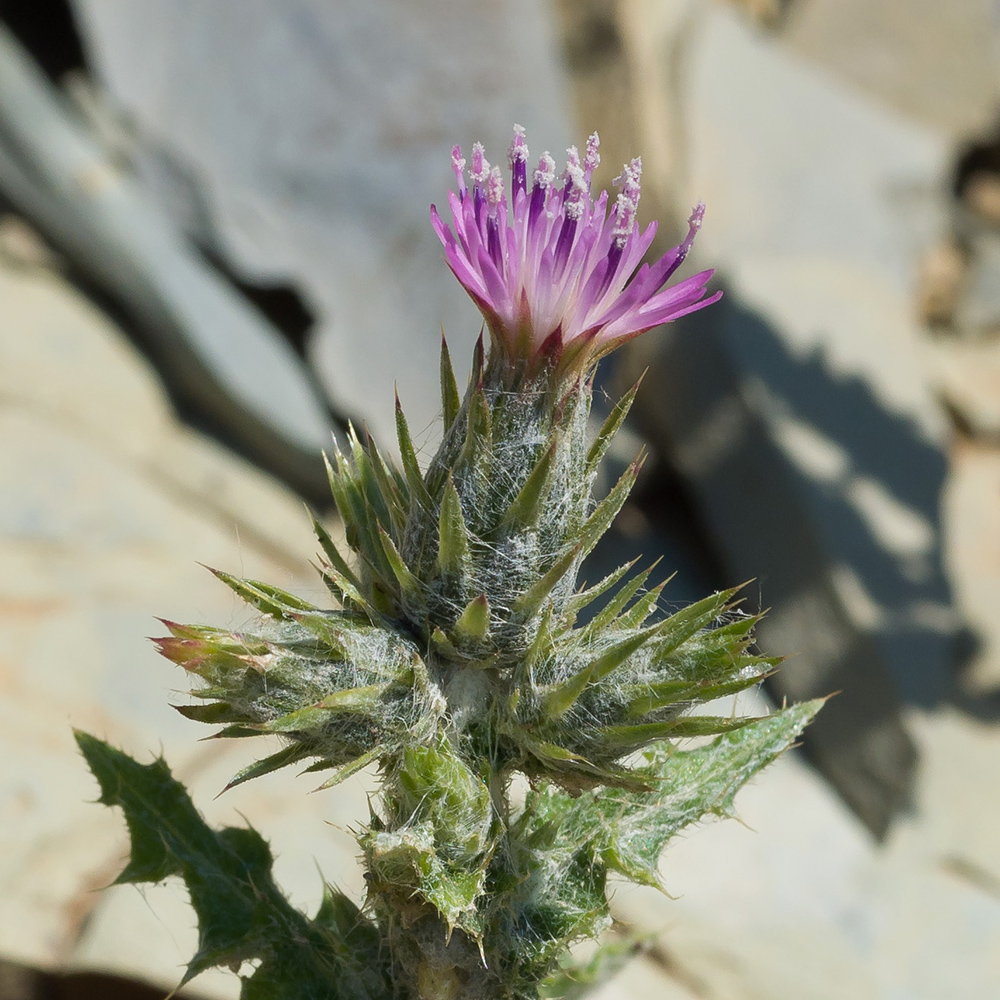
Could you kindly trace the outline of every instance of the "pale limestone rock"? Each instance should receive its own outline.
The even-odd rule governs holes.
[[[1000,33],[996,5],[986,0],[824,0],[795,0],[787,5],[787,16],[778,33],[785,45],[873,100],[958,139],[992,124],[1000,88],[1000,65],[997,52]]]
[[[640,955],[632,960],[610,981],[587,995],[588,1000],[635,1000],[640,997],[649,1000],[693,1000],[700,995],[675,977],[659,962],[652,956]]]
[[[310,915],[319,907],[324,880],[361,902],[364,895],[358,847],[349,829],[368,809],[366,794],[374,792],[377,783],[370,772],[349,780],[342,786],[310,796],[322,778],[310,774],[294,780],[291,771],[271,774],[217,796],[235,770],[266,752],[266,744],[259,740],[257,746],[238,746],[224,756],[175,771],[187,783],[194,802],[214,827],[251,825],[267,838],[275,857],[274,876],[293,904]],[[164,989],[175,987],[187,962],[197,949],[197,927],[182,882],[172,879],[167,884],[153,887],[119,886],[106,893],[90,919],[70,961],[72,968],[96,968],[148,981]],[[239,995],[239,981],[227,971],[211,970],[194,979],[191,989],[211,1000],[229,1000]]]
[[[929,201],[944,181],[951,153],[944,135],[864,98],[828,74],[792,54],[777,41],[750,29],[737,14],[706,4],[680,69],[689,159],[686,203],[702,197],[709,208],[698,241],[699,259],[723,268],[761,257],[810,256],[852,262],[905,297],[911,294],[914,265],[926,235],[941,222]]]
[[[994,444],[1000,439],[1000,342],[994,339],[972,341],[941,337],[929,341],[923,348],[930,361],[929,367],[933,383],[967,431],[977,439]]]
[[[759,602],[772,610],[759,631],[763,648],[794,656],[772,683],[781,694],[795,699],[844,690],[805,736],[815,763],[877,832],[905,801],[915,758],[899,714],[900,698],[933,706],[948,688],[958,624],[941,558],[940,515],[948,426],[925,382],[912,300],[916,260],[941,223],[931,197],[948,168],[948,145],[941,135],[855,93],[725,6],[670,4],[675,19],[661,19],[661,80],[672,87],[686,160],[678,205],[704,199],[708,207],[696,248],[700,263],[716,265],[729,293],[722,303],[659,336],[636,341],[623,382],[653,364],[636,409],[654,446],[663,450],[686,479],[730,581],[758,578]]]
[[[949,569],[955,582],[957,596],[980,645],[970,666],[965,680],[972,691],[995,691],[1000,685],[1000,623],[997,612],[1000,604],[1000,450],[981,442],[961,441],[951,452],[951,469],[945,499],[945,550]]]
[[[6,766],[0,784],[0,951],[4,957],[45,967],[111,967],[170,986],[177,984],[176,958],[163,961],[156,942],[173,939],[160,923],[145,947],[123,947],[116,934],[101,936],[100,927],[115,925],[117,906],[145,905],[138,890],[120,890],[105,899],[94,891],[115,878],[127,841],[120,815],[91,803],[96,787],[72,741],[73,725],[96,733],[146,760],[161,751],[181,777],[194,783],[198,804],[217,822],[239,823],[238,808],[287,846],[276,868],[297,902],[314,909],[321,888],[314,855],[330,879],[360,893],[352,840],[343,832],[332,833],[323,821],[348,822],[365,810],[357,789],[341,815],[338,795],[304,796],[305,782],[263,785],[259,793],[238,789],[214,804],[212,798],[247,759],[250,747],[197,743],[207,730],[180,718],[168,704],[185,698],[186,678],[157,655],[145,636],[162,632],[154,613],[178,620],[238,624],[254,617],[198,561],[262,578],[324,601],[324,589],[307,563],[314,547],[305,510],[287,491],[174,421],[156,379],[119,333],[79,295],[44,270],[0,270],[0,686],[0,742]],[[83,947],[76,940],[89,914],[92,918]]]

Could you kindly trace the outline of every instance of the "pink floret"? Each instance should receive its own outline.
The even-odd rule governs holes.
[[[635,217],[640,195],[641,160],[633,159],[615,182],[621,191],[609,215],[607,192],[591,200],[590,178],[599,161],[597,133],[589,138],[583,163],[575,147],[569,150],[566,170],[557,180],[553,158],[543,153],[528,190],[524,130],[516,125],[508,160],[512,174],[509,204],[497,168],[490,169],[481,145],[474,146],[470,191],[465,182],[465,162],[457,145],[452,153],[458,191],[448,194],[454,229],[442,220],[435,206],[431,206],[431,223],[444,248],[446,261],[484,316],[494,344],[513,360],[536,362],[549,357],[562,367],[581,370],[629,338],[715,302],[722,292],[708,296],[706,286],[714,271],[708,269],[670,287],[666,284],[685,258],[705,215],[703,202],[691,213],[687,238],[654,263],[641,263],[657,231],[654,222],[641,231]]]

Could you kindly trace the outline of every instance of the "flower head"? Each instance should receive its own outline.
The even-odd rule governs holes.
[[[614,181],[620,192],[609,214],[607,191],[591,199],[591,177],[600,160],[598,134],[590,135],[582,160],[576,146],[568,149],[565,171],[557,177],[555,160],[543,152],[528,188],[528,152],[522,127],[515,125],[508,158],[511,175],[511,193],[505,192],[500,170],[490,166],[479,143],[473,147],[469,189],[465,174],[466,162],[458,145],[452,152],[458,191],[448,192],[455,231],[442,220],[435,206],[431,206],[432,226],[443,244],[448,265],[484,315],[494,344],[512,358],[530,361],[550,357],[563,368],[581,369],[629,338],[717,301],[722,292],[706,297],[706,284],[714,271],[708,269],[670,287],[666,284],[685,258],[702,221],[705,206],[700,202],[690,216],[687,238],[654,263],[640,264],[656,233],[655,221],[641,231],[636,216],[640,193],[641,159],[634,158]]]

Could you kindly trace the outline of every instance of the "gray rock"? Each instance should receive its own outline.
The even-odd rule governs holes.
[[[9,32],[0,25],[0,190],[72,263],[83,280],[114,304],[159,364],[181,405],[190,406],[244,449],[254,450],[266,465],[281,472],[307,495],[318,496],[323,477],[319,451],[328,443],[332,420],[301,361],[259,312],[234,291],[148,200],[74,114]]]
[[[907,799],[915,756],[899,714],[900,697],[922,705],[935,705],[947,688],[958,622],[941,559],[940,494],[944,484],[946,425],[925,385],[909,294],[918,245],[900,191],[933,189],[946,161],[946,144],[807,67],[725,10],[705,8],[681,61],[680,90],[687,124],[690,201],[703,196],[709,207],[698,245],[700,260],[723,266],[730,281],[728,298],[661,341],[639,340],[630,360],[630,376],[647,364],[653,367],[638,403],[645,433],[684,473],[731,579],[755,578],[754,594],[771,611],[760,632],[764,649],[793,656],[773,681],[777,695],[799,698],[839,691],[806,735],[810,755],[872,830],[883,834],[892,813]]]
[[[298,497],[220,447],[176,423],[155,372],[104,316],[62,280],[45,271],[0,266],[0,690],[0,956],[41,968],[64,968],[69,961],[90,969],[114,967],[139,979],[160,976],[165,989],[177,984],[178,957],[169,949],[193,925],[189,908],[158,922],[145,940],[97,936],[106,904],[96,890],[112,882],[127,844],[121,815],[93,804],[95,785],[72,739],[72,726],[84,728],[147,760],[160,751],[213,813],[213,820],[239,825],[238,810],[274,827],[288,846],[283,878],[297,896],[321,891],[311,857],[321,858],[329,878],[360,889],[350,835],[331,836],[325,824],[335,800],[303,794],[315,785],[281,780],[270,794],[229,795],[211,802],[251,748],[196,741],[207,733],[169,708],[187,684],[144,638],[162,628],[152,616],[223,624],[247,620],[245,608],[196,561],[274,582],[321,601],[326,590],[306,561],[313,550],[308,518]],[[357,787],[344,819],[364,809],[364,794]],[[303,849],[296,840],[314,829],[322,843]],[[149,915],[141,895],[129,888],[130,899]],[[84,943],[78,941],[87,916],[94,916]]]
[[[191,170],[204,191],[217,249],[246,280],[294,282],[318,314],[309,356],[338,409],[366,420],[383,440],[393,441],[392,392],[396,381],[414,433],[434,436],[433,419],[438,411],[437,358],[442,322],[458,367],[465,365],[482,321],[442,262],[440,246],[429,225],[429,204],[444,205],[451,185],[451,145],[483,140],[491,162],[505,164],[513,122],[525,125],[533,155],[548,147],[558,155],[569,142],[560,70],[545,6],[527,0],[465,5],[440,0],[416,5],[404,0],[356,0],[323,6],[303,0],[236,0],[214,4],[157,0],[138,5],[106,0],[76,0],[75,6],[91,58],[114,100],[133,117],[141,133]]]
[[[955,310],[954,323],[959,335],[969,339],[979,339],[1000,334],[1000,235],[992,232],[980,232],[973,240],[970,247],[968,273]]]
[[[948,338],[941,336],[927,344],[927,353],[932,362],[933,381],[941,396],[947,403],[957,421],[969,435],[981,441],[995,445],[1000,439],[1000,344],[996,340]]]
[[[1000,90],[997,55],[1000,32],[995,5],[988,0],[950,0],[945,5],[936,0],[794,0],[779,33],[785,45],[872,99],[960,140],[992,123]]]
[[[975,631],[979,644],[963,678],[968,693],[974,695],[992,695],[993,711],[986,717],[996,719],[1000,712],[1000,624],[1000,530],[1000,453],[997,443],[963,439],[958,442],[951,455],[951,471],[945,496],[946,542],[947,557],[963,609]],[[1000,361],[995,360],[993,366],[994,385],[1000,389]],[[996,401],[994,396],[995,431],[1000,435],[1000,416],[995,413]],[[1000,874],[999,859],[994,866]],[[973,799],[980,797],[970,789]]]

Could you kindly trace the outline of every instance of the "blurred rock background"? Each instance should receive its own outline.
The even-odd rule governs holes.
[[[193,918],[178,886],[96,892],[114,877],[126,843],[120,817],[89,804],[94,785],[74,751],[70,727],[85,727],[141,756],[162,751],[213,822],[251,822],[273,841],[278,879],[299,905],[315,906],[323,876],[362,895],[349,823],[364,810],[369,777],[315,797],[307,780],[271,775],[214,799],[247,751],[215,742],[168,708],[182,681],[143,638],[160,628],[152,617],[237,623],[245,613],[196,562],[237,571],[318,597],[304,500],[331,520],[318,452],[350,417],[390,444],[393,382],[427,451],[435,445],[437,342],[443,322],[456,360],[466,357],[481,324],[441,261],[426,211],[450,186],[450,145],[481,139],[502,164],[513,121],[525,124],[534,154],[601,132],[604,186],[627,157],[643,154],[643,216],[661,220],[660,249],[670,246],[699,196],[709,204],[695,265],[717,267],[724,303],[638,340],[600,373],[609,400],[649,368],[633,421],[609,464],[626,463],[644,442],[655,458],[587,575],[641,553],[679,571],[666,596],[678,603],[749,578],[748,602],[771,609],[760,643],[791,657],[760,700],[838,692],[804,742],[741,795],[741,824],[716,824],[670,847],[662,863],[674,900],[622,887],[615,913],[655,935],[599,996],[773,1000],[986,998],[1000,993],[1000,868],[994,788],[1000,748],[1000,24],[986,0],[504,0],[488,4],[386,0],[319,5],[302,0],[0,0],[0,760],[0,1000],[163,996],[193,949]],[[194,981],[188,996],[235,997],[236,978],[219,974]]]

